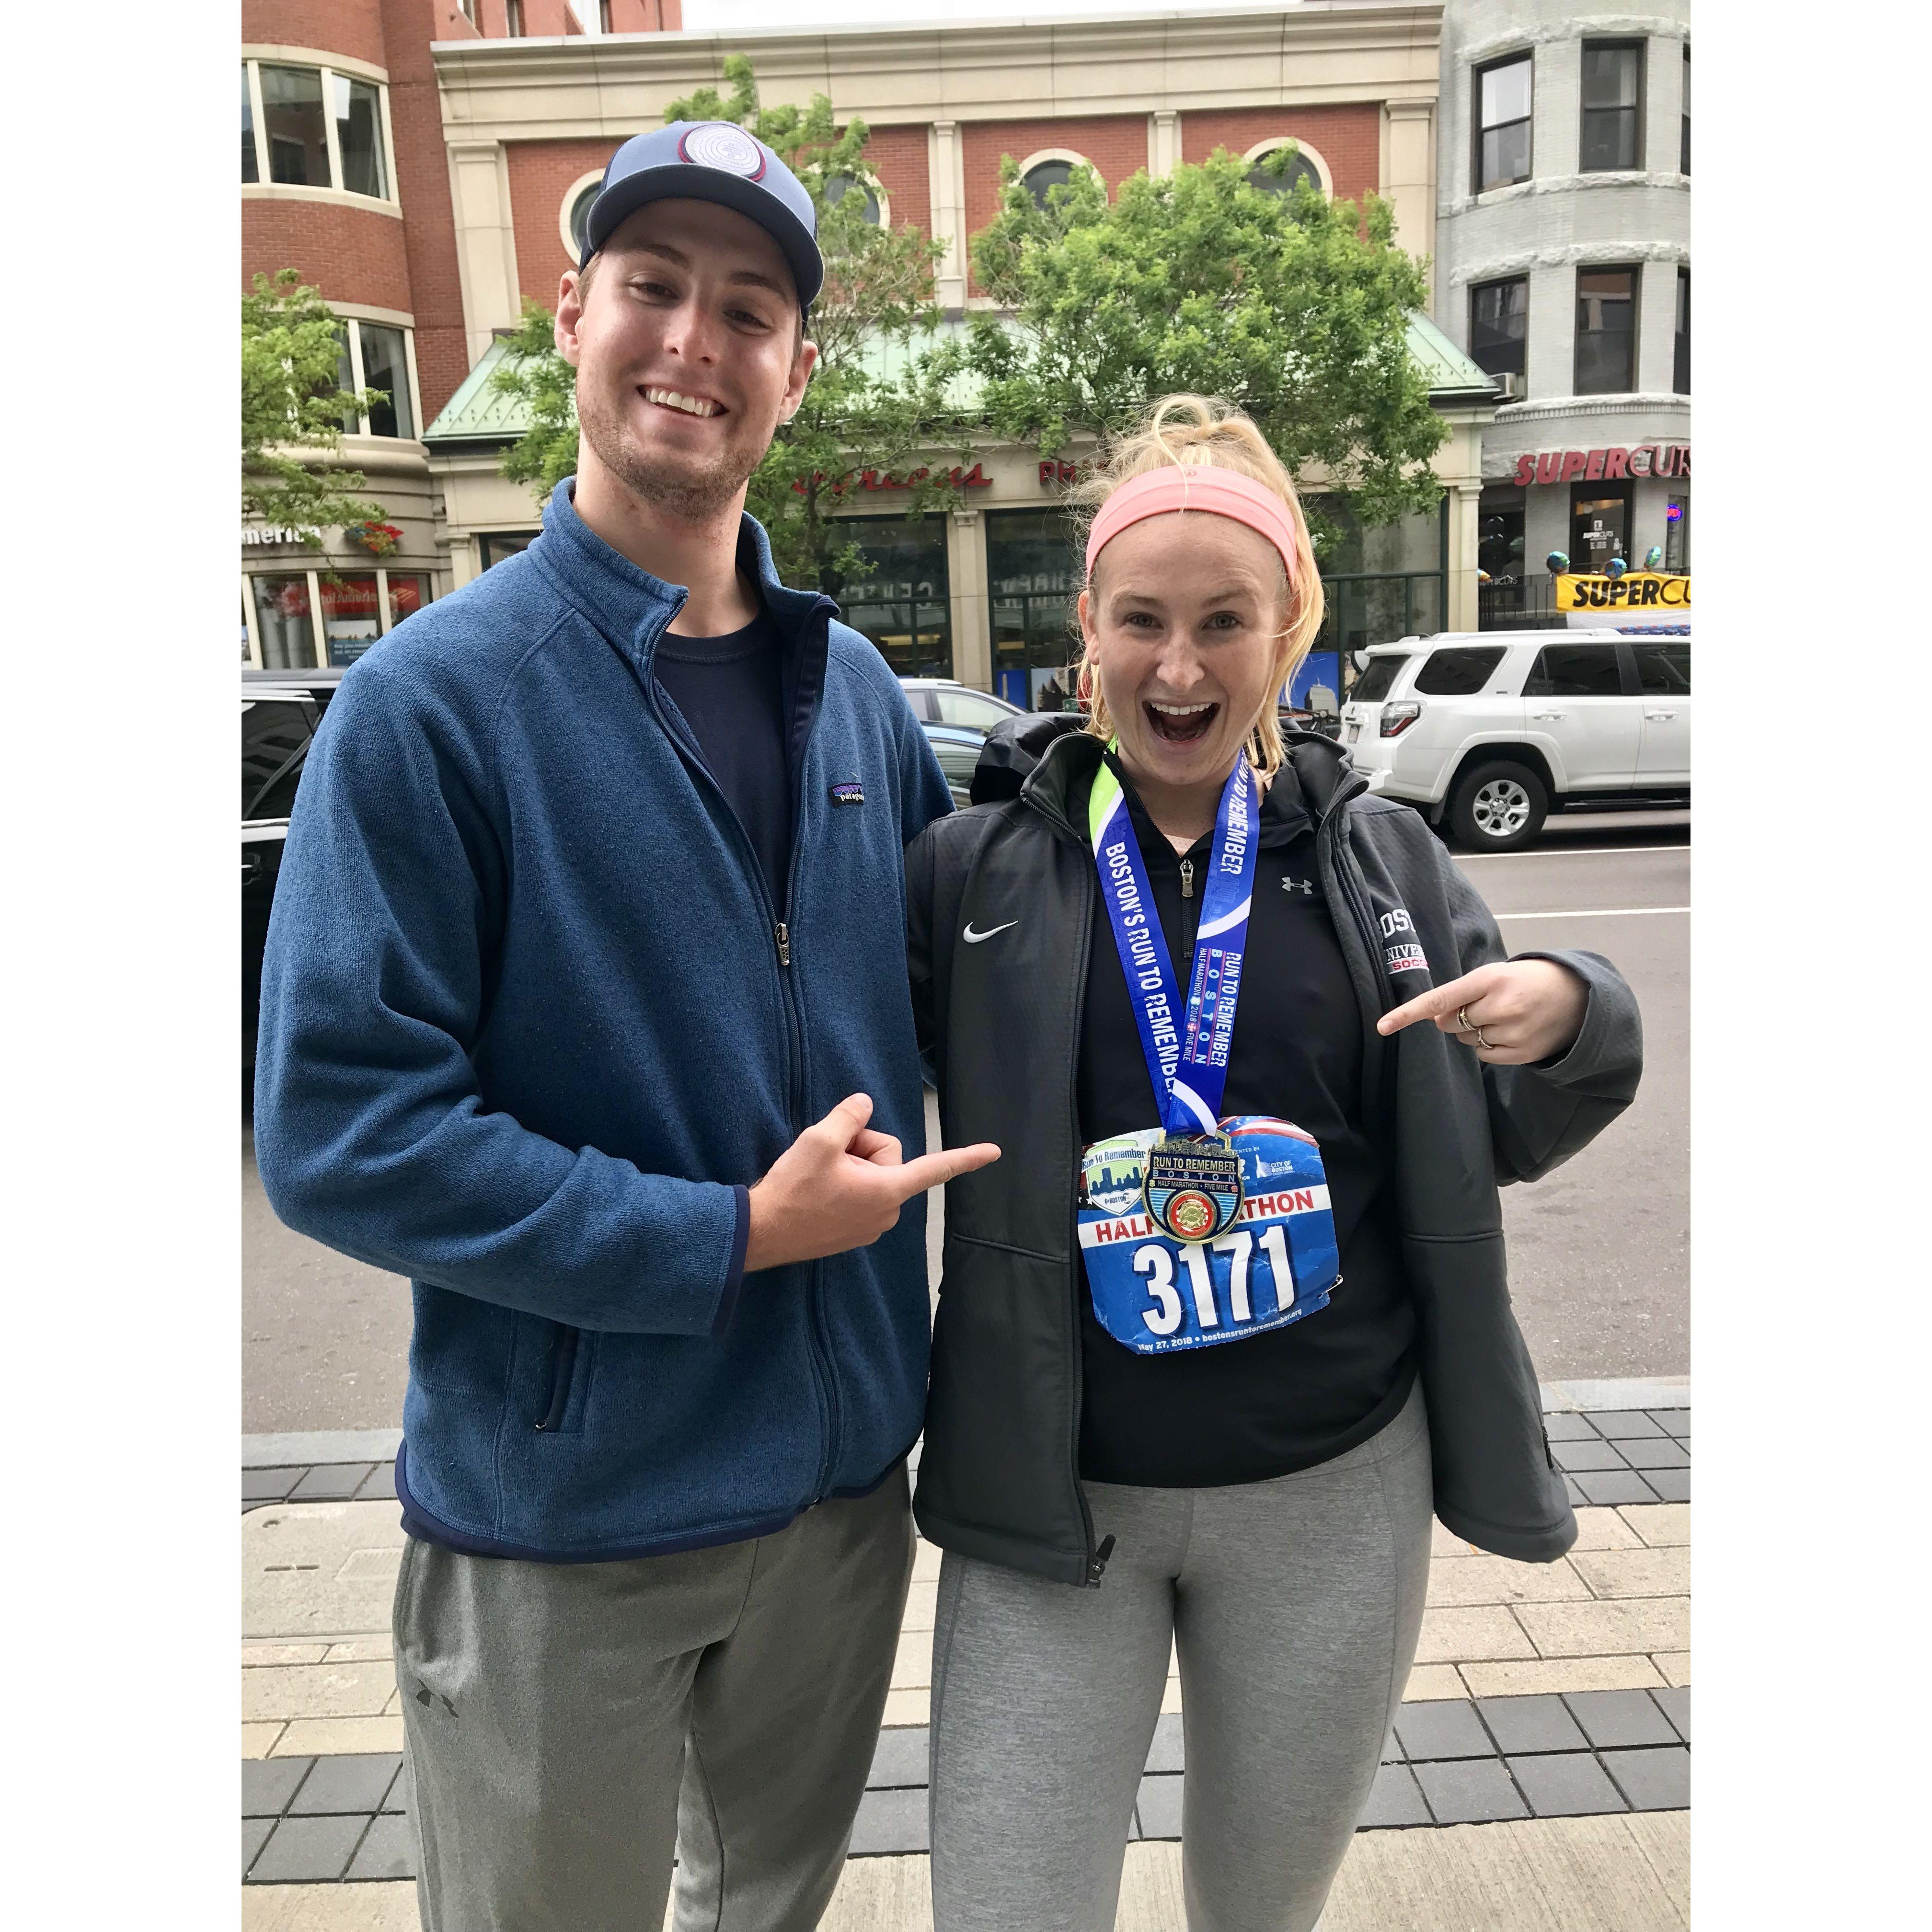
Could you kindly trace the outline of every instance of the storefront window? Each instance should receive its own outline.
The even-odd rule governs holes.
[[[870,638],[899,676],[950,678],[953,675],[945,528],[942,518],[928,515],[913,522],[902,519],[855,519],[841,523],[842,531],[850,532],[872,569],[835,592],[844,621]]]
[[[250,579],[265,669],[306,669],[317,664],[308,576],[304,574],[284,576],[256,575]]]
[[[1349,654],[1370,644],[1393,641],[1407,635],[1428,635],[1443,628],[1446,604],[1446,504],[1430,513],[1380,526],[1363,527],[1346,498],[1330,496],[1312,499],[1311,508],[1341,533],[1320,566],[1327,599],[1324,620],[1313,650],[1294,678],[1290,695],[1300,703],[1318,686],[1346,697],[1355,674]]]
[[[389,625],[392,628],[430,602],[428,579],[424,575],[391,572],[386,574]]]
[[[482,568],[486,569],[507,557],[520,553],[536,540],[538,531],[488,532],[479,536]]]
[[[1607,495],[1595,493],[1595,486],[1580,486],[1573,491],[1573,536],[1569,555],[1574,570],[1599,573],[1612,556],[1629,559],[1628,541],[1630,524],[1630,496],[1628,490]]]
[[[1486,628],[1500,614],[1522,610],[1525,602],[1526,500],[1522,490],[1485,489],[1480,503],[1478,544],[1479,626]]]
[[[322,574],[318,581],[330,664],[352,664],[381,634],[376,577],[371,574],[340,576]]]
[[[1672,496],[1666,503],[1664,568],[1672,572],[1687,572],[1690,568],[1689,553],[1689,500],[1688,496]]]
[[[321,73],[316,70],[263,65],[260,69],[266,133],[268,138],[270,180],[278,183],[328,188],[331,182]]]
[[[386,199],[387,188],[384,171],[379,94],[374,85],[332,74],[338,146],[344,176],[342,185],[347,191]]]
[[[1064,709],[1071,694],[1068,666],[1080,650],[1075,627],[1075,607],[1079,587],[1070,522],[1058,510],[986,512],[985,518],[991,610],[994,691],[1010,701],[1029,709]]]

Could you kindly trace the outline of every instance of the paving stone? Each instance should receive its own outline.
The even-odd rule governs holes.
[[[1178,1715],[1164,1715],[1158,1718],[1145,1768],[1148,1773],[1180,1773],[1184,1769],[1184,1745],[1183,1720]]]
[[[1475,1706],[1496,1740],[1496,1748],[1506,1755],[1586,1751],[1588,1741],[1558,1694],[1544,1694],[1482,1698]]]
[[[377,1816],[364,1838],[345,1876],[350,1881],[409,1880],[416,1876],[416,1845],[410,1820],[401,1815]]]
[[[395,1499],[397,1494],[394,1484],[394,1466],[392,1462],[377,1464],[355,1493],[358,1500]]]
[[[1646,1691],[1634,1690],[1571,1693],[1564,1700],[1593,1745],[1600,1750],[1675,1744],[1678,1739],[1672,1727]]]
[[[286,1723],[278,1720],[244,1723],[241,1725],[240,1756],[245,1762],[265,1759],[272,1755],[274,1746],[286,1729]]]
[[[393,1660],[393,1640],[386,1634],[348,1640],[328,1646],[320,1660],[329,1664]]]
[[[1627,1465],[1622,1455],[1611,1443],[1594,1437],[1590,1440],[1556,1441],[1551,1444],[1551,1454],[1557,1467],[1574,1474],[1588,1471],[1624,1469]]]
[[[274,1829],[275,1822],[272,1818],[244,1816],[241,1820],[242,1834],[242,1874],[244,1879],[250,1865],[260,1851],[269,1834]]]
[[[242,1647],[241,1661],[243,1669],[264,1667],[269,1666],[320,1663],[329,1655],[330,1646],[320,1643],[297,1643],[244,1642]]]
[[[1680,1747],[1606,1752],[1601,1760],[1635,1810],[1659,1810],[1688,1808],[1690,1803],[1689,1749]]]
[[[1545,1658],[1647,1655],[1654,1652],[1684,1650],[1690,1646],[1688,1598],[1673,1598],[1609,1600],[1581,1604],[1520,1604],[1511,1612],[1534,1641],[1536,1652]]]
[[[1615,1508],[1586,1505],[1576,1511],[1579,1536],[1570,1554],[1642,1547],[1642,1540]]]
[[[242,1470],[242,1498],[244,1507],[250,1504],[283,1501],[306,1471],[302,1466]]]
[[[1601,1505],[1640,1504],[1650,1501],[1658,1493],[1642,1476],[1631,1470],[1614,1472],[1586,1472],[1575,1478],[1588,1502]]]
[[[298,1719],[287,1724],[276,1742],[273,1754],[280,1756],[304,1754],[327,1756],[401,1751],[404,1743],[403,1721],[400,1715]]]
[[[1673,1410],[1653,1410],[1645,1412],[1668,1434],[1678,1439],[1688,1438],[1690,1432],[1690,1411],[1688,1408]]]
[[[1690,1539],[1690,1519],[1688,1503],[1670,1503],[1621,1508],[1617,1513],[1646,1546],[1654,1547],[1689,1544]]]
[[[1640,1470],[1689,1468],[1690,1459],[1688,1450],[1667,1438],[1655,1440],[1618,1444],[1631,1467]]]
[[[1425,1609],[1417,1655],[1419,1663],[1461,1663],[1466,1660],[1528,1658],[1538,1651],[1510,1609],[1501,1606]],[[1547,1610],[1588,1609],[1588,1604],[1552,1604],[1532,1606]]]
[[[1567,1498],[1574,1508],[1588,1504],[1588,1499],[1574,1477],[1564,1473],[1563,1478]]]
[[[1552,1446],[1559,1441],[1593,1441],[1600,1439],[1588,1414],[1576,1412],[1551,1412],[1543,1415],[1543,1426]]]
[[[374,1717],[382,1712],[396,1688],[394,1668],[389,1661],[380,1660],[356,1664],[262,1666],[242,1672],[242,1716],[247,1720]]]
[[[881,1730],[866,1781],[868,1789],[924,1788],[928,1782],[929,1763],[929,1730],[926,1727],[908,1727]]]
[[[1384,1738],[1380,1754],[1380,1762],[1384,1764],[1402,1762],[1405,1754],[1392,1724]]]
[[[1528,1563],[1490,1555],[1432,1559],[1430,1564],[1427,1594],[1430,1605],[1439,1607],[1507,1604],[1522,1601],[1586,1600],[1591,1592],[1568,1562]]]
[[[1404,1702],[1418,1702],[1443,1698],[1462,1698],[1468,1694],[1456,1666],[1450,1664],[1431,1664],[1412,1666],[1402,1694]]]
[[[902,1630],[932,1630],[936,1621],[936,1601],[938,1586],[936,1581],[924,1582],[915,1581],[910,1585],[906,1606],[902,1618]]]
[[[1492,1757],[1496,1754],[1495,1747],[1478,1717],[1474,1706],[1466,1701],[1443,1700],[1400,1706],[1394,1719],[1394,1729],[1408,1762]]]
[[[1688,1688],[1691,1681],[1690,1658],[1688,1652],[1654,1653],[1652,1659],[1666,1687]]]
[[[400,1769],[400,1754],[368,1754],[320,1758],[289,1808],[290,1816],[376,1813],[383,1808],[383,1803]]]
[[[1575,1570],[1598,1598],[1662,1597],[1690,1594],[1690,1552],[1687,1546],[1678,1546],[1657,1550],[1642,1548],[1576,1553],[1570,1559]]]
[[[861,1801],[849,1849],[850,1856],[860,1856],[926,1852],[929,1848],[927,1792],[922,1789],[867,1791]]]
[[[1654,1690],[1650,1694],[1685,1743],[1690,1741],[1690,1693],[1688,1684]]]
[[[1518,1756],[1507,1760],[1508,1768],[1537,1817],[1594,1815],[1624,1811],[1629,1808],[1593,1755],[1584,1753],[1546,1756]]]
[[[1178,1839],[1181,1834],[1184,1778],[1178,1775],[1148,1775],[1141,1780],[1136,1808],[1142,1839]]]
[[[289,1493],[288,1500],[292,1502],[344,1500],[354,1497],[359,1486],[373,1472],[373,1464],[364,1463],[322,1465],[310,1468]]]
[[[1432,1821],[1414,1774],[1405,1766],[1384,1764],[1378,1771],[1366,1809],[1358,1822],[1358,1830],[1430,1825]]]
[[[276,1817],[283,1813],[314,1760],[308,1756],[244,1760],[242,1767],[242,1815],[245,1817]]]
[[[1660,1469],[1648,1472],[1647,1478],[1659,1498],[1667,1503],[1688,1504],[1690,1500],[1690,1470],[1687,1469]]]
[[[320,1882],[340,1880],[370,1821],[366,1816],[285,1818],[279,1821],[248,1874],[250,1882]]]
[[[1628,1438],[1658,1437],[1665,1432],[1648,1413],[1640,1411],[1592,1412],[1592,1420],[1598,1432],[1606,1439],[1619,1442]]]
[[[916,1728],[928,1725],[929,1717],[929,1692],[925,1688],[908,1690],[889,1690],[882,1722],[887,1727]]]
[[[1472,1664],[1460,1666],[1469,1694],[1476,1698],[1562,1693],[1582,1690],[1661,1688],[1672,1681],[1647,1654],[1546,1658]]]
[[[898,1642],[890,1684],[891,1690],[928,1689],[931,1683],[933,1636],[931,1630],[902,1630]]]
[[[1415,1768],[1414,1773],[1438,1824],[1478,1823],[1527,1817],[1529,1811],[1501,1760],[1493,1756],[1479,1760],[1429,1763]]]

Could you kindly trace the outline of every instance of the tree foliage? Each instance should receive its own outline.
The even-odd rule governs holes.
[[[809,106],[761,107],[750,59],[735,54],[724,63],[729,98],[709,87],[667,105],[664,118],[734,121],[766,142],[796,175],[813,199],[826,279],[808,322],[820,356],[797,414],[777,430],[770,450],[748,484],[747,507],[770,534],[775,562],[784,580],[837,594],[870,568],[832,514],[863,488],[866,474],[916,479],[880,500],[914,517],[954,494],[944,466],[927,465],[921,453],[958,436],[946,388],[960,367],[959,346],[938,338],[932,274],[942,249],[914,226],[872,226],[866,218],[866,190],[879,190],[865,155],[869,130],[861,119],[838,126],[828,98],[814,94]],[[554,347],[552,312],[531,302],[493,380],[499,391],[524,400],[532,426],[502,462],[506,476],[536,484],[544,498],[578,463],[574,373]]]
[[[1090,170],[1049,191],[1042,209],[1006,163],[999,214],[973,242],[977,280],[1010,316],[976,315],[970,334],[969,361],[985,382],[984,406],[994,431],[1054,457],[1083,434],[1106,438],[1129,430],[1153,399],[1180,390],[1220,397],[1250,413],[1293,475],[1319,464],[1365,524],[1433,508],[1441,494],[1427,461],[1447,434],[1405,344],[1410,311],[1427,304],[1422,268],[1394,244],[1392,209],[1378,197],[1330,202],[1310,182],[1272,193],[1250,182],[1250,164],[1222,151],[1157,181],[1141,172],[1120,184],[1114,203]],[[1310,504],[1310,524],[1320,551],[1336,535]],[[1288,147],[1261,164],[1280,178],[1295,158]]]
[[[243,512],[297,532],[312,549],[322,547],[322,532],[328,527],[383,520],[382,506],[358,495],[366,484],[360,471],[338,468],[326,460],[338,452],[345,413],[364,412],[386,392],[368,390],[352,394],[340,389],[341,325],[315,289],[302,284],[298,271],[286,268],[272,278],[259,272],[242,301],[242,463]]]

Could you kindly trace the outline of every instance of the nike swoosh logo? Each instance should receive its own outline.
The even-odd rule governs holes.
[[[967,944],[976,945],[1018,924],[1016,920],[982,932],[976,932],[970,922],[964,927],[963,936]]]

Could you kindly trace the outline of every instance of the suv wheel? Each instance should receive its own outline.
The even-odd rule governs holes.
[[[1466,848],[1486,851],[1511,850],[1528,844],[1541,830],[1547,814],[1548,796],[1544,784],[1534,772],[1517,764],[1497,762],[1474,766],[1459,780],[1447,814],[1450,829],[1458,842]]]

